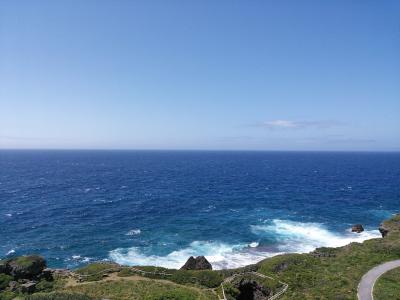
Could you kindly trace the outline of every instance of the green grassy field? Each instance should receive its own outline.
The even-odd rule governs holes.
[[[400,300],[400,268],[397,268],[386,273],[381,276],[375,284],[374,289],[374,300],[385,300],[389,299],[394,300]]]

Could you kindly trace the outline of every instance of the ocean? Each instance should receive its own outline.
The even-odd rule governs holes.
[[[178,268],[192,255],[205,255],[215,269],[240,267],[280,253],[291,252],[308,252],[320,246],[339,246],[381,236],[377,229],[381,221],[400,210],[400,153],[314,152],[176,151],[65,151],[1,150],[0,158],[0,258],[33,253],[41,254],[47,259],[49,266],[74,268],[92,261],[109,260],[128,265],[153,265]],[[364,224],[365,231],[360,234],[350,232],[349,228],[356,223]]]

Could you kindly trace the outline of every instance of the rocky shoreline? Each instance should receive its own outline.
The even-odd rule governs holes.
[[[89,280],[101,280],[115,274],[138,274],[145,277],[166,279],[170,280],[169,276],[175,276],[176,272],[183,272],[184,276],[194,276],[195,273],[190,272],[214,272],[215,275],[208,273],[202,276],[223,276],[232,276],[233,273],[244,271],[230,270],[212,271],[212,266],[204,256],[194,257],[190,257],[184,265],[178,270],[151,267],[157,271],[147,271],[146,267],[139,268],[123,266],[115,263],[103,262],[92,263],[87,266],[89,267],[97,264],[96,271],[82,272],[66,269],[53,269],[48,267],[45,259],[38,255],[29,255],[0,260],[0,299],[15,299],[13,298],[2,298],[3,293],[12,293],[26,295],[32,294],[37,292],[50,291],[54,290],[54,282],[59,279],[79,283]],[[384,222],[379,226],[379,230],[384,240],[397,234],[400,230],[400,214],[393,218]],[[239,291],[246,288],[248,293],[253,289],[256,294],[266,294],[266,289],[252,279],[242,279],[232,283],[233,288]],[[334,259],[338,256],[343,255],[337,250],[343,248],[320,248],[305,255],[317,259]],[[291,262],[285,261],[275,265],[272,269],[272,272],[279,274],[291,269]],[[351,231],[361,233],[364,229],[360,223],[352,226]],[[258,264],[248,268],[247,273],[258,271]],[[351,243],[347,246],[343,247],[344,251],[353,247]],[[221,280],[217,279],[216,287]],[[393,239],[389,238],[388,243]],[[177,279],[179,283],[181,279]]]

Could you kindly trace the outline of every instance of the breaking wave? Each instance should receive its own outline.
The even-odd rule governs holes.
[[[352,242],[362,242],[369,239],[381,237],[381,236],[378,230],[367,230],[361,233],[355,233],[347,231],[342,234],[330,232],[324,225],[317,223],[305,223],[278,219],[274,219],[270,223],[261,225],[252,225],[251,230],[254,234],[262,236],[270,237],[276,240],[277,246],[278,249],[283,252],[294,252],[301,253],[313,251],[316,247],[338,247],[343,246]]]
[[[180,268],[190,256],[195,256],[204,255],[212,265],[214,269],[236,268],[255,263],[265,258],[288,252],[305,253],[312,251],[318,247],[338,247],[343,246],[352,242],[362,242],[367,239],[376,238],[381,236],[378,230],[365,231],[359,234],[347,231],[342,234],[329,231],[324,225],[317,223],[306,223],[275,219],[267,223],[260,225],[251,225],[250,229],[252,233],[258,236],[261,240],[266,241],[267,246],[260,246],[260,242],[253,242],[249,244],[230,244],[219,242],[195,241],[185,248],[171,252],[165,255],[151,255],[145,254],[143,250],[137,247],[125,248],[120,248],[110,251],[109,258],[117,263],[125,265],[152,265],[170,268]]]
[[[141,252],[139,248],[135,247],[126,249],[120,248],[114,250],[110,252],[110,259],[118,263],[126,265],[152,265],[171,268],[180,268],[190,256],[195,256],[204,255],[212,265],[214,269],[234,268],[250,264],[263,259],[264,258],[275,254],[260,251],[256,251],[250,248],[246,245],[231,245],[224,243],[216,242],[194,241],[186,248],[174,251],[164,256],[152,255],[146,255]]]

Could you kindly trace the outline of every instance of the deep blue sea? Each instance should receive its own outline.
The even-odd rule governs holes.
[[[51,267],[75,267],[91,261],[109,260],[132,265],[155,265],[179,268],[190,255],[205,255],[216,269],[246,265],[281,252],[308,252],[319,246],[336,246],[380,236],[376,229],[381,221],[400,210],[400,153],[266,152],[158,151],[20,151],[2,150],[0,156],[0,258],[32,253],[44,254]],[[348,228],[355,223],[362,223],[367,230],[361,234],[351,233]]]

